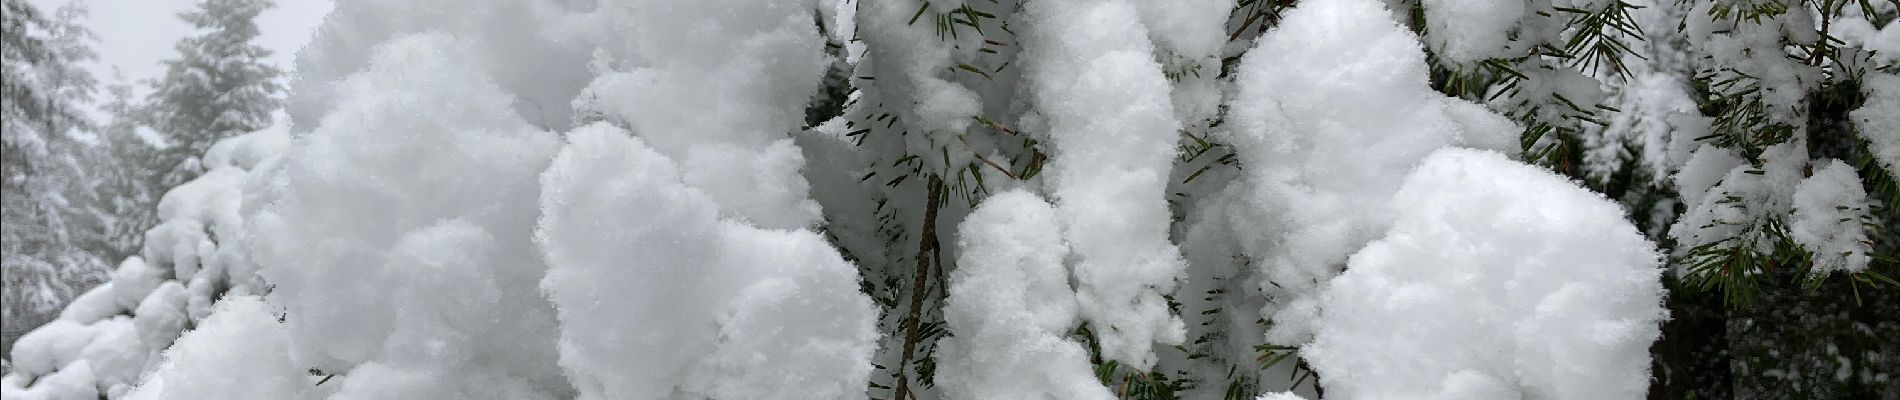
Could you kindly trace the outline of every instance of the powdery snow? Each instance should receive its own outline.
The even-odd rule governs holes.
[[[240,203],[246,198],[241,191],[253,176],[248,171],[280,151],[287,136],[280,131],[260,131],[227,139],[213,147],[219,161],[213,172],[172,189],[161,204],[163,221],[147,232],[146,255],[127,257],[108,281],[77,297],[60,315],[60,319],[29,333],[18,342],[11,357],[16,366],[6,378],[13,387],[6,387],[7,398],[121,398],[157,365],[161,351],[172,346],[177,337],[211,312],[211,302],[227,294],[241,294],[262,288],[249,261]],[[32,387],[17,387],[30,382]]]
[[[1424,52],[1415,36],[1392,20],[1381,3],[1370,0],[1310,2],[1285,12],[1283,23],[1262,38],[1237,69],[1237,93],[1230,111],[1228,137],[1241,159],[1250,204],[1235,216],[1248,222],[1240,237],[1241,246],[1267,278],[1262,287],[1270,304],[1264,312],[1272,322],[1267,341],[1279,344],[1300,344],[1310,339],[1313,319],[1320,306],[1313,296],[1318,286],[1341,270],[1348,255],[1383,231],[1391,218],[1384,206],[1412,166],[1433,150],[1458,144],[1492,147],[1508,146],[1518,128],[1502,117],[1435,92],[1428,85]]]
[[[1861,185],[1861,180],[1854,168],[1839,160],[1826,160],[1813,168],[1813,175],[1802,180],[1794,189],[1792,214],[1788,225],[1789,235],[1794,241],[1813,253],[1816,271],[1823,274],[1835,271],[1859,272],[1867,268],[1873,248],[1868,226],[1876,223],[1871,211],[1873,205]]]
[[[1706,146],[1698,150],[1677,178],[1689,209],[1669,229],[1668,234],[1677,241],[1676,253],[1682,256],[1698,246],[1717,244],[1762,253],[1772,252],[1774,237],[1765,233],[1771,221],[1783,218],[1791,212],[1793,192],[1802,179],[1803,168],[1809,163],[1805,141],[1797,139],[1764,149],[1761,166],[1752,165],[1731,154],[1724,156],[1729,150]],[[1717,181],[1707,181],[1713,168],[1733,164]],[[1689,190],[1711,182],[1715,183],[1699,194],[1694,194]],[[1701,161],[1704,151],[1716,152],[1710,161]]]
[[[1428,42],[1439,56],[1457,64],[1468,65],[1491,58],[1504,58],[1509,55],[1507,46],[1512,42],[1511,34],[1525,14],[1529,2],[1517,0],[1423,0]]]
[[[144,383],[124,398],[131,400],[190,399],[214,400],[223,399],[289,399],[313,386],[305,370],[292,361],[286,328],[274,308],[255,296],[235,296],[219,302],[216,311],[164,353],[164,360]]]
[[[630,65],[626,70],[603,71],[574,102],[577,108],[625,125],[654,149],[681,164],[684,180],[719,203],[722,215],[770,228],[798,228],[812,225],[819,217],[818,204],[808,198],[809,185],[799,171],[805,162],[789,135],[801,127],[804,107],[816,89],[827,62],[813,18],[813,0],[711,0],[686,2],[645,0],[603,3],[597,12],[608,25],[626,28],[624,47],[605,47],[607,65]]]
[[[683,183],[677,164],[619,129],[593,124],[569,134],[570,141],[543,176],[543,211],[536,239],[552,268],[542,285],[561,312],[561,365],[583,399],[662,399],[679,392],[726,399],[761,397],[831,399],[862,396],[875,344],[875,309],[857,290],[856,271],[817,236],[807,231],[770,231],[718,219],[717,205],[708,195]]]
[[[1448,399],[1595,399],[1640,398],[1648,386],[1648,347],[1658,336],[1663,317],[1660,257],[1648,241],[1628,223],[1616,204],[1555,174],[1484,151],[1449,149],[1433,153],[1408,178],[1388,206],[1397,217],[1391,231],[1352,256],[1348,269],[1324,289],[1317,338],[1303,353],[1322,379],[1329,399],[1443,398]]]
[[[555,150],[556,136],[532,127],[513,112],[505,95],[477,65],[460,62],[473,54],[476,43],[447,34],[420,34],[402,37],[380,46],[366,69],[344,82],[337,107],[311,133],[298,137],[260,196],[265,206],[252,217],[255,253],[266,279],[275,287],[269,300],[285,309],[292,357],[299,365],[329,374],[345,374],[343,387],[363,385],[351,381],[383,379],[379,374],[350,372],[360,364],[377,363],[387,370],[424,377],[481,376],[556,396],[569,392],[556,364],[554,311],[536,289],[545,269],[535,254],[531,236],[535,215],[537,179]],[[450,381],[417,385],[447,385]]]
[[[1063,261],[1069,253],[1061,234],[1057,209],[1033,194],[1018,190],[992,195],[963,222],[958,231],[959,268],[950,274],[949,302],[943,307],[952,336],[939,341],[937,382],[950,399],[1110,399],[1114,397],[1092,373],[1087,349],[1067,336],[1080,322],[1077,302],[1069,285],[1069,272]]]
[[[1146,31],[1132,2],[1051,0],[1027,4],[1026,18],[1035,22],[1024,39],[1024,56],[1029,62],[1028,78],[1036,107],[1048,121],[1054,155],[1048,167],[1051,187],[1065,234],[1077,258],[1074,268],[1078,305],[1100,342],[1103,356],[1142,371],[1154,365],[1153,343],[1178,344],[1184,340],[1184,323],[1171,313],[1163,296],[1174,291],[1186,268],[1175,246],[1167,238],[1171,218],[1163,196],[1181,124],[1175,120],[1167,82],[1153,58]]]
[[[1900,93],[1900,76],[1885,73],[1871,72],[1866,77],[1863,89],[1868,98],[1861,107],[1849,114],[1860,133],[1860,137],[1867,140],[1876,160],[1889,172],[1900,171],[1900,110]],[[1900,28],[1889,27],[1888,31],[1900,32]],[[1896,44],[1894,51],[1900,54],[1900,44]]]

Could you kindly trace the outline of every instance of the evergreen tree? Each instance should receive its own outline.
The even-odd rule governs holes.
[[[95,185],[90,192],[98,202],[96,207],[107,217],[100,219],[95,239],[81,245],[106,260],[116,260],[137,254],[143,241],[144,231],[156,224],[156,205],[161,193],[156,184],[168,167],[161,164],[161,149],[141,134],[147,120],[145,108],[134,99],[132,84],[122,81],[105,86],[107,98],[101,108],[111,119],[99,128],[98,148],[89,154],[95,156],[88,163],[98,169]]]
[[[83,4],[75,2],[59,9],[50,18],[24,1],[8,0],[5,5],[4,99],[4,176],[4,223],[0,223],[0,252],[4,253],[5,283],[4,319],[9,326],[31,326],[45,319],[49,313],[84,289],[104,280],[106,272],[101,260],[76,246],[90,236],[88,220],[98,216],[89,205],[90,197],[81,190],[87,183],[86,153],[92,150],[86,140],[94,126],[81,108],[92,100],[95,79],[78,64],[95,59],[89,43],[96,39],[79,21],[87,15]]]
[[[281,71],[263,62],[272,52],[252,42],[261,34],[254,20],[264,10],[274,5],[267,0],[204,0],[195,9],[179,16],[196,27],[198,33],[180,40],[175,47],[179,57],[165,61],[168,70],[148,100],[152,125],[171,143],[162,154],[165,164],[173,166],[161,179],[160,187],[169,187],[183,182],[203,172],[196,158],[218,140],[270,126],[272,112],[279,107],[281,86],[277,81]]]

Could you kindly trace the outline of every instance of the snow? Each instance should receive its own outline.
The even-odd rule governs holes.
[[[99,332],[94,326],[66,320],[55,320],[25,334],[16,341],[10,355],[13,370],[28,376],[42,376],[53,372],[57,369],[81,358],[81,351],[92,342]]]
[[[934,17],[950,13],[962,6],[982,7],[984,3],[959,0],[893,0],[857,3],[855,30],[864,49],[852,71],[852,76],[873,78],[875,84],[863,85],[854,113],[871,130],[861,147],[885,153],[879,163],[889,163],[906,155],[943,155],[916,158],[923,171],[950,171],[975,161],[971,152],[940,152],[939,148],[962,148],[966,146],[957,136],[970,131],[976,117],[982,116],[986,106],[976,89],[959,78],[958,66],[975,64],[979,48],[984,47],[980,35],[970,34],[965,26],[952,25],[951,29],[966,32],[953,37],[945,35],[927,19],[909,23],[919,10]],[[869,124],[874,118],[881,123]]]
[[[821,50],[824,42],[813,23],[814,4],[808,0],[720,0],[691,2],[633,1],[604,4],[599,11],[610,24],[628,27],[627,50],[609,47],[613,63],[632,64],[632,68],[607,72],[589,84],[575,102],[575,107],[629,127],[656,150],[681,163],[685,181],[712,197],[725,215],[769,228],[797,228],[813,224],[819,217],[818,204],[808,198],[808,185],[798,170],[805,162],[788,135],[802,126],[803,109],[817,87],[827,61]]]
[[[1856,48],[1873,53],[1870,57],[1879,65],[1893,66],[1900,65],[1900,24],[1890,19],[1884,27],[1876,27],[1859,8],[1855,7],[1832,21],[1831,35],[1841,41],[1845,47]],[[1875,7],[1886,8],[1886,12],[1891,12],[1894,6],[1884,3],[1873,3]]]
[[[735,295],[730,306],[717,312],[718,342],[686,382],[695,391],[719,399],[783,398],[788,399],[846,399],[862,397],[872,366],[869,361],[879,336],[874,326],[878,316],[869,299],[858,291],[857,270],[815,233],[804,230],[765,230],[748,227],[738,229],[726,224],[728,239],[720,253],[729,254],[725,264],[757,268],[749,275],[757,278]]]
[[[375,375],[349,372],[371,362],[418,377],[485,376],[496,384],[523,385],[556,397],[569,392],[557,366],[555,312],[536,290],[546,268],[535,255],[531,235],[535,214],[538,177],[556,149],[556,136],[531,126],[509,107],[509,98],[478,65],[461,62],[478,54],[473,40],[440,33],[405,35],[378,47],[365,70],[346,79],[337,95],[337,107],[312,131],[297,137],[256,200],[264,206],[250,216],[253,253],[265,279],[274,286],[269,299],[287,315],[288,346],[294,363],[331,374],[348,374],[339,385],[354,386],[357,379],[377,379]],[[450,385],[450,380],[419,385]]]
[[[538,400],[552,400],[560,398],[511,377],[481,370],[465,371],[435,368],[423,369],[405,368],[372,361],[353,370],[349,378],[341,383],[336,392],[326,396],[331,399],[379,399],[392,398],[426,400],[442,400],[480,398]]]
[[[92,326],[97,332],[92,341],[80,353],[80,359],[92,370],[97,387],[103,390],[118,385],[129,385],[137,383],[141,373],[145,368],[148,355],[147,348],[141,340],[140,332],[131,318],[121,316],[97,323]],[[63,368],[61,373],[67,372]]]
[[[964,132],[981,110],[981,103],[975,91],[941,76],[962,60],[972,56],[978,39],[974,34],[955,39],[941,38],[931,24],[911,24],[911,16],[921,8],[928,8],[927,13],[946,13],[966,4],[963,0],[934,1],[897,0],[861,3],[857,15],[857,29],[869,52],[869,62],[859,62],[860,74],[877,77],[881,81],[866,90],[893,105],[906,124],[928,132]],[[906,108],[900,104],[914,104]]]
[[[1079,308],[1100,341],[1103,357],[1143,371],[1154,365],[1153,343],[1180,344],[1184,339],[1184,323],[1170,312],[1163,295],[1174,291],[1185,267],[1176,247],[1167,240],[1170,216],[1163,196],[1181,124],[1175,120],[1167,82],[1154,58],[1136,8],[1129,2],[1041,1],[1028,5],[1026,18],[1035,22],[1023,42],[1034,104],[1049,123],[1054,155],[1047,168],[1064,233],[1077,258],[1074,268]]]
[[[593,23],[578,23],[569,17],[577,10],[592,7],[593,1],[510,0],[471,2],[456,0],[336,0],[330,13],[315,30],[310,43],[298,51],[285,108],[294,132],[307,132],[321,124],[321,120],[347,100],[341,98],[349,77],[371,65],[375,48],[391,40],[411,34],[429,32],[456,36],[484,44],[471,49],[459,61],[490,75],[491,83],[510,95],[508,107],[525,120],[544,129],[566,129],[574,113],[569,102],[592,76],[586,68],[595,40],[567,31],[604,25]]]
[[[223,167],[233,167],[245,170],[252,170],[269,158],[281,153],[289,144],[290,137],[286,125],[278,124],[262,130],[221,140],[211,146],[203,157],[205,167],[214,170]]]
[[[804,230],[766,230],[719,218],[718,205],[708,195],[683,183],[679,165],[617,128],[594,124],[570,133],[569,142],[543,176],[543,214],[536,237],[551,268],[542,286],[560,311],[561,365],[583,399],[653,399],[675,392],[718,398],[845,398],[861,396],[870,370],[869,358],[875,347],[875,309],[857,290],[856,271],[816,235]],[[643,331],[629,339],[629,330]]]
[[[1746,98],[1758,98],[1764,103],[1769,122],[1798,127],[1805,127],[1805,94],[1822,82],[1822,70],[1807,64],[1805,58],[1790,57],[1784,50],[1784,43],[1810,44],[1817,41],[1816,19],[1807,7],[1786,7],[1788,11],[1759,18],[1685,18],[1679,29],[1686,34],[1691,52],[1706,58],[1698,69],[1711,73],[1710,82],[1741,78],[1741,83],[1719,94],[1738,94]],[[1708,15],[1720,0],[1697,0],[1687,15]]]
[[[1261,38],[1237,68],[1237,93],[1230,108],[1228,137],[1241,160],[1249,204],[1235,214],[1249,229],[1239,230],[1241,248],[1267,278],[1262,287],[1270,304],[1264,313],[1272,322],[1267,341],[1278,344],[1300,344],[1310,339],[1319,285],[1340,271],[1349,255],[1384,230],[1391,218],[1384,206],[1411,168],[1434,149],[1463,144],[1489,148],[1509,147],[1518,129],[1509,121],[1460,100],[1445,97],[1429,88],[1424,52],[1415,36],[1392,20],[1380,3],[1368,0],[1347,0],[1304,4],[1284,13],[1284,22]]]
[[[144,349],[152,349],[146,352],[155,354],[160,350],[170,346],[189,326],[190,319],[187,308],[189,295],[184,287],[175,281],[167,281],[137,306],[133,321],[140,339],[145,345]]]
[[[1584,135],[1586,151],[1583,157],[1590,178],[1605,180],[1617,169],[1625,156],[1625,145],[1637,145],[1641,153],[1628,155],[1653,175],[1651,184],[1663,184],[1674,170],[1687,163],[1697,143],[1694,138],[1705,136],[1709,129],[1707,120],[1702,116],[1687,84],[1681,76],[1672,72],[1650,71],[1640,72],[1616,88],[1610,101],[1622,111],[1610,114],[1608,126],[1590,128],[1596,135]]]
[[[1839,160],[1828,160],[1813,168],[1813,175],[1804,179],[1795,187],[1793,195],[1793,210],[1788,227],[1790,238],[1813,253],[1816,271],[1822,273],[1837,271],[1859,272],[1868,267],[1873,249],[1868,226],[1876,222],[1871,212],[1873,204],[1869,199],[1854,168]]]
[[[1876,160],[1889,172],[1900,171],[1900,113],[1893,110],[1900,110],[1900,75],[1872,72],[1865,77],[1863,89],[1867,97],[1861,108],[1850,113],[1850,118],[1854,121],[1862,139],[1867,140]],[[1887,31],[1900,32],[1900,28],[1894,28],[1891,24]],[[1900,54],[1900,45],[1896,45],[1893,53]]]
[[[95,400],[101,397],[97,387],[92,369],[85,361],[78,361],[60,368],[59,372],[41,378],[30,388],[22,388],[18,386],[14,375],[8,375],[7,381],[0,384],[0,394],[8,399],[27,400]]]
[[[1527,2],[1515,0],[1423,0],[1427,35],[1427,40],[1437,55],[1459,65],[1474,65],[1478,62],[1494,58],[1504,58],[1511,55],[1507,52],[1512,36],[1512,31],[1525,16]]]
[[[88,291],[62,312],[61,320],[30,332],[14,350],[20,367],[5,379],[25,382],[24,378],[40,377],[31,388],[17,388],[24,398],[123,398],[157,362],[159,355],[198,320],[210,314],[212,302],[227,294],[240,294],[261,288],[262,283],[247,275],[256,268],[250,266],[240,203],[247,197],[241,190],[254,178],[246,169],[260,165],[282,148],[283,133],[262,132],[234,137],[213,147],[235,154],[244,154],[193,181],[172,189],[162,204],[164,221],[147,232],[146,255],[125,258],[109,281]],[[182,273],[190,278],[176,279]]]
[[[959,268],[950,274],[949,299],[943,310],[952,336],[939,342],[937,384],[945,390],[945,397],[953,399],[1109,399],[1113,396],[1092,373],[1086,348],[1067,337],[1079,322],[1078,305],[1069,284],[1069,272],[1062,261],[1069,254],[1060,231],[1058,210],[1035,195],[1019,189],[991,196],[964,221],[958,230]]]
[[[1490,150],[1511,156],[1515,159],[1521,148],[1519,134],[1524,130],[1520,125],[1503,115],[1493,111],[1481,104],[1455,98],[1445,98],[1447,115],[1458,129],[1457,145],[1467,148]]]
[[[200,326],[179,338],[175,346],[164,352],[163,361],[144,383],[127,395],[125,399],[148,400],[173,399],[291,399],[311,385],[304,370],[291,360],[287,332],[274,307],[254,296],[234,296],[220,301],[215,312],[201,322]]]
[[[1303,353],[1326,385],[1329,399],[1414,398],[1505,399],[1522,396],[1557,399],[1639,398],[1648,386],[1648,347],[1658,336],[1663,317],[1660,257],[1653,246],[1624,219],[1618,205],[1555,174],[1484,151],[1451,149],[1434,152],[1407,179],[1388,207],[1397,217],[1390,232],[1352,256],[1348,269],[1324,289],[1317,338]]]
[[[166,271],[151,267],[141,256],[131,256],[121,262],[117,270],[113,273],[111,284],[113,289],[107,292],[113,295],[112,299],[116,302],[117,309],[128,310],[136,309],[149,294],[167,280]]]
[[[66,305],[59,315],[59,319],[84,324],[89,324],[124,312],[126,308],[122,307],[117,303],[115,298],[119,290],[114,282],[106,282],[89,290]]]
[[[1737,160],[1728,160],[1737,164],[1723,174],[1718,182],[1697,196],[1688,191],[1708,181],[1690,182],[1698,185],[1682,187],[1688,210],[1669,228],[1668,235],[1677,241],[1676,255],[1684,255],[1694,248],[1734,239],[1733,245],[1724,245],[1763,254],[1771,253],[1775,244],[1773,235],[1766,234],[1772,220],[1790,214],[1793,192],[1802,179],[1803,169],[1809,163],[1805,140],[1796,139],[1772,146],[1764,150],[1760,167]],[[1696,164],[1703,150],[1699,150],[1681,174],[1689,174],[1691,168],[1705,168]],[[1706,172],[1697,172],[1694,180],[1705,180]],[[1728,150],[1704,147],[1721,153]],[[1709,161],[1718,166],[1727,162]],[[1720,160],[1724,156],[1710,156]]]
[[[1546,170],[1518,163],[1520,124],[1574,118],[1552,99],[1613,106],[1602,127],[1582,127],[1584,177],[1596,184],[1632,160],[1649,174],[1625,199],[1678,192],[1687,212],[1668,230],[1676,251],[1726,240],[1754,251],[1774,250],[1776,228],[1814,255],[1818,273],[1867,269],[1872,201],[1851,161],[1811,159],[1801,137],[1756,155],[1694,140],[1712,131],[1693,83],[1757,75],[1774,120],[1806,133],[1806,96],[1861,60],[1806,65],[1786,50],[1818,40],[1806,9],[1752,23],[1671,16],[1708,11],[1712,1],[1650,5],[1639,18],[1684,24],[1683,40],[1655,32],[1629,78],[1582,73],[1572,61],[1516,55],[1572,37],[1556,7],[1604,8],[1604,0],[1315,0],[1281,8],[1228,41],[1240,18],[1232,0],[703,0],[342,0],[298,59],[284,124],[218,142],[201,154],[202,175],[165,195],[141,253],[18,344],[0,391],[15,398],[520,399],[844,399],[883,395],[901,375],[920,399],[1113,398],[1116,380],[1139,379],[1144,370],[1193,387],[1179,397],[1317,398],[1318,385],[1293,383],[1294,361],[1258,369],[1265,344],[1295,347],[1335,398],[1637,398],[1648,384],[1648,351],[1662,318],[1659,255],[1614,203]],[[1884,49],[1865,74],[1866,105],[1850,118],[1881,164],[1893,170],[1900,157],[1900,123],[1890,115],[1900,91]],[[1504,59],[1530,77],[1487,104],[1449,97],[1431,88],[1433,67],[1468,71],[1487,59]],[[1836,24],[1844,46],[1888,49],[1893,31],[1852,16]],[[919,298],[925,339],[911,355],[894,329],[910,317],[896,302]],[[845,90],[846,114],[806,127],[807,106]],[[939,275],[911,276],[910,266],[934,253],[946,259]],[[1664,199],[1646,221],[1669,227],[1676,199]],[[933,175],[947,184],[943,198],[925,199]],[[956,233],[940,250],[917,244]],[[920,216],[939,205],[931,233]]]
[[[674,305],[700,305],[718,298],[702,285],[723,284],[721,295],[733,291],[726,279],[700,267],[714,262],[716,211],[705,195],[680,184],[676,165],[614,127],[591,125],[576,130],[542,178],[544,215],[535,236],[551,268],[541,285],[560,312],[561,334],[560,364],[583,399],[657,398],[675,390],[691,359],[707,350],[715,332],[709,311],[687,312]],[[642,326],[669,327],[665,329],[641,330]],[[641,332],[629,338],[622,332]],[[620,229],[603,235],[605,229]]]
[[[226,167],[212,170],[169,191],[159,202],[158,215],[161,223],[146,233],[144,257],[160,268],[169,268],[173,279],[189,282],[201,270],[214,274],[223,274],[226,267],[213,238],[233,238],[243,234],[242,218],[238,213],[242,198],[241,190],[247,173],[239,168]]]
[[[1176,119],[1186,127],[1193,127],[1215,117],[1221,102],[1221,88],[1217,80],[1219,74],[1221,50],[1227,41],[1226,21],[1236,5],[1232,0],[1193,0],[1189,1],[1134,1],[1155,51],[1155,58],[1163,63],[1163,69],[1182,72],[1173,78],[1171,94]]]
[[[1717,147],[1711,144],[1703,144],[1694,151],[1686,162],[1674,176],[1675,185],[1685,204],[1694,205],[1701,204],[1703,196],[1734,168],[1744,165],[1747,162],[1729,150]]]

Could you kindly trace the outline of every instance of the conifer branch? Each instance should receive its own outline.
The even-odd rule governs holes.
[[[930,260],[927,255],[934,258],[937,253],[938,243],[935,226],[941,204],[943,185],[942,178],[933,174],[927,184],[927,204],[917,253],[912,288],[912,295],[904,328],[905,334],[900,361],[896,369],[896,383],[893,399],[907,399],[910,392],[907,374],[911,357],[915,350],[916,345],[921,339],[919,328],[924,300],[928,286],[927,280],[930,275]]]

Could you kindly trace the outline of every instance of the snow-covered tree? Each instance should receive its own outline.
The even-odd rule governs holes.
[[[133,98],[133,85],[122,80],[105,86],[106,98],[100,108],[110,119],[100,126],[97,132],[98,140],[87,164],[94,170],[93,197],[101,214],[98,238],[83,247],[108,261],[139,254],[145,230],[156,224],[156,205],[163,188],[156,187],[160,177],[170,166],[160,164],[161,147],[155,145],[147,127],[144,107]]]
[[[268,0],[205,0],[197,2],[195,9],[178,15],[197,30],[173,46],[179,55],[164,62],[167,68],[165,75],[156,82],[146,102],[152,127],[162,134],[169,146],[164,149],[162,161],[172,169],[163,175],[160,187],[175,186],[207,170],[199,158],[218,140],[269,127],[281,103],[280,70],[264,62],[271,51],[254,42],[260,34],[256,21],[258,15],[274,4]]]
[[[166,193],[140,253],[23,346],[1,390],[130,398],[933,399],[1034,398],[1630,399],[1649,394],[1882,397],[1895,345],[1854,339],[1831,355],[1805,350],[1788,364],[1819,381],[1810,386],[1670,386],[1765,373],[1756,352],[1709,356],[1729,369],[1711,373],[1671,345],[1680,324],[1712,301],[1725,330],[1763,333],[1762,318],[1735,306],[1800,289],[1892,297],[1867,285],[1891,271],[1892,127],[1894,7],[1791,0],[1659,3],[1606,0],[994,0],[498,0],[341,0],[299,59],[286,103],[289,122],[200,146],[205,172]],[[1823,311],[1786,317],[1797,321],[1854,321]],[[1896,326],[1877,323],[1841,329],[1890,333]],[[1854,305],[1877,318],[1900,308]],[[1722,335],[1744,351],[1764,343]],[[1725,87],[1754,79],[1762,90]],[[1780,280],[1808,286],[1746,285]]]
[[[29,327],[39,324],[83,290],[104,280],[108,269],[99,257],[84,250],[83,244],[99,236],[95,228],[100,217],[90,192],[90,155],[94,124],[83,109],[92,100],[96,82],[82,64],[96,58],[90,47],[95,38],[81,23],[87,12],[83,3],[70,3],[47,16],[25,1],[6,1],[4,30],[4,146],[0,148],[4,179],[4,222],[0,222],[0,257],[4,257],[4,315],[0,320],[10,326]]]

